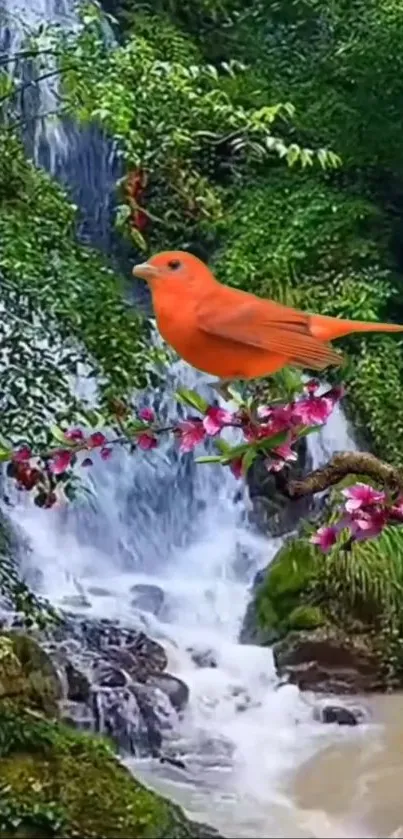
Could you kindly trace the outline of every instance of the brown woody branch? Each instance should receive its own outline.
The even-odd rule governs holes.
[[[300,480],[293,480],[281,487],[284,494],[293,500],[318,493],[338,484],[341,480],[350,475],[357,475],[371,479],[393,492],[403,492],[403,472],[388,464],[369,453],[355,452],[337,453],[325,466],[315,470]]]

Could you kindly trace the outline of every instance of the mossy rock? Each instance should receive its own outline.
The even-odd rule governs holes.
[[[300,605],[295,608],[289,616],[288,621],[289,629],[302,630],[316,629],[318,627],[323,626],[326,622],[326,618],[322,610],[318,606]]]
[[[241,641],[270,644],[284,636],[291,627],[290,619],[296,620],[305,618],[311,627],[323,624],[323,618],[319,616],[319,611],[306,603],[309,593],[309,586],[315,575],[315,557],[313,548],[306,539],[291,539],[281,548],[267,569],[262,582],[257,587],[252,601],[248,609],[241,636]]]
[[[14,702],[41,711],[50,716],[56,716],[58,712],[58,701],[62,694],[60,681],[56,670],[48,655],[34,639],[22,634],[10,632],[0,635],[0,700],[12,698]]]
[[[39,718],[31,712],[15,711],[10,703],[3,703],[0,707],[0,728],[2,740],[7,739],[0,761],[0,837],[68,837],[97,837],[161,839],[165,837],[205,837],[218,835],[213,829],[188,820],[180,808],[142,785],[116,759],[111,748],[104,740],[76,732],[58,723]]]

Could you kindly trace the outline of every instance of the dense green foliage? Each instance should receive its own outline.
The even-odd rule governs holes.
[[[75,209],[57,184],[27,161],[18,142],[4,132],[0,137],[0,260],[2,306],[1,339],[6,362],[0,370],[2,421],[2,434],[17,440],[42,438],[53,417],[75,414],[80,403],[71,396],[69,377],[74,376],[80,363],[88,365],[88,373],[98,373],[103,393],[128,394],[133,387],[143,385],[145,380],[145,351],[139,319],[127,309],[122,301],[122,288],[116,276],[94,252],[77,244],[74,238]]]

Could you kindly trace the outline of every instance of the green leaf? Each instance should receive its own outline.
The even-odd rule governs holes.
[[[287,430],[279,433],[270,437],[265,438],[259,441],[257,447],[258,449],[262,449],[264,451],[273,449],[281,445],[287,440],[289,432]]]
[[[126,425],[128,433],[140,433],[143,431],[150,429],[150,424],[140,420],[132,420]]]
[[[61,443],[65,446],[76,446],[76,441],[68,439],[62,429],[57,426],[53,425],[50,430],[52,436],[57,442]]]
[[[242,456],[246,453],[245,452],[254,444],[246,443],[247,444],[242,444],[238,446],[231,447],[226,451],[224,456],[227,463],[232,461],[232,460]]]
[[[255,460],[257,455],[257,451],[251,446],[245,453],[242,459],[242,472],[245,476],[249,469]]]
[[[195,463],[203,464],[204,463],[222,463],[224,459],[220,456],[202,456],[195,459]]]
[[[318,425],[308,426],[301,429],[298,433],[298,437],[304,437],[319,431],[325,427],[325,422],[324,424]]]
[[[234,401],[241,407],[245,404],[244,399],[240,392],[236,390],[232,387],[228,386],[227,390],[233,400]]]
[[[226,455],[230,452],[232,448],[230,444],[223,439],[219,438],[214,441],[215,445],[215,446],[222,454]]]
[[[9,460],[11,458],[13,451],[12,449],[8,449],[4,447],[0,446],[0,462],[5,462]]]
[[[178,401],[190,406],[190,407],[194,408],[201,413],[204,414],[208,408],[208,402],[201,396],[194,391],[186,389],[180,388],[175,394]]]

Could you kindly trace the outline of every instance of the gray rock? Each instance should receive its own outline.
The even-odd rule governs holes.
[[[163,591],[158,585],[144,584],[136,584],[131,588],[131,592],[134,596],[131,604],[134,608],[151,613],[156,616],[160,614],[164,605],[165,596]]]
[[[322,706],[318,706],[314,708],[314,719],[320,722],[328,724],[334,724],[351,726],[355,726],[362,722],[365,715],[361,709],[351,709],[343,706],[330,704]]]
[[[248,472],[248,486],[252,505],[252,509],[249,515],[250,522],[256,526],[258,530],[276,536],[284,535],[295,529],[298,523],[309,514],[312,506],[312,500],[308,498],[293,500],[288,499],[281,490],[282,482],[284,478],[281,472],[277,473],[269,472],[265,465],[263,457],[257,457]],[[290,466],[287,472],[287,481],[301,479],[309,467],[307,443],[305,438],[301,438],[295,448],[298,455],[298,460]]]
[[[187,703],[189,698],[189,689],[185,683],[178,678],[166,673],[160,673],[158,674],[151,674],[147,680],[147,684],[158,688],[168,696],[172,705],[178,712],[183,710]]]
[[[203,668],[217,668],[217,661],[215,657],[214,653],[211,649],[203,650],[197,650],[192,648],[188,648],[187,652],[190,654],[193,661],[198,667]]]
[[[302,690],[310,690],[323,693],[345,695],[379,691],[384,689],[384,677],[381,671],[381,663],[373,648],[373,641],[369,635],[348,635],[335,627],[329,626],[309,631],[291,632],[273,646],[274,663],[280,677],[286,677]]]
[[[94,673],[94,681],[96,685],[100,687],[117,688],[121,688],[127,685],[129,680],[127,674],[120,668],[106,662],[97,667]]]
[[[82,672],[71,662],[67,661],[64,668],[67,682],[67,698],[72,701],[85,703],[88,701],[91,691],[91,685],[88,677]]]

